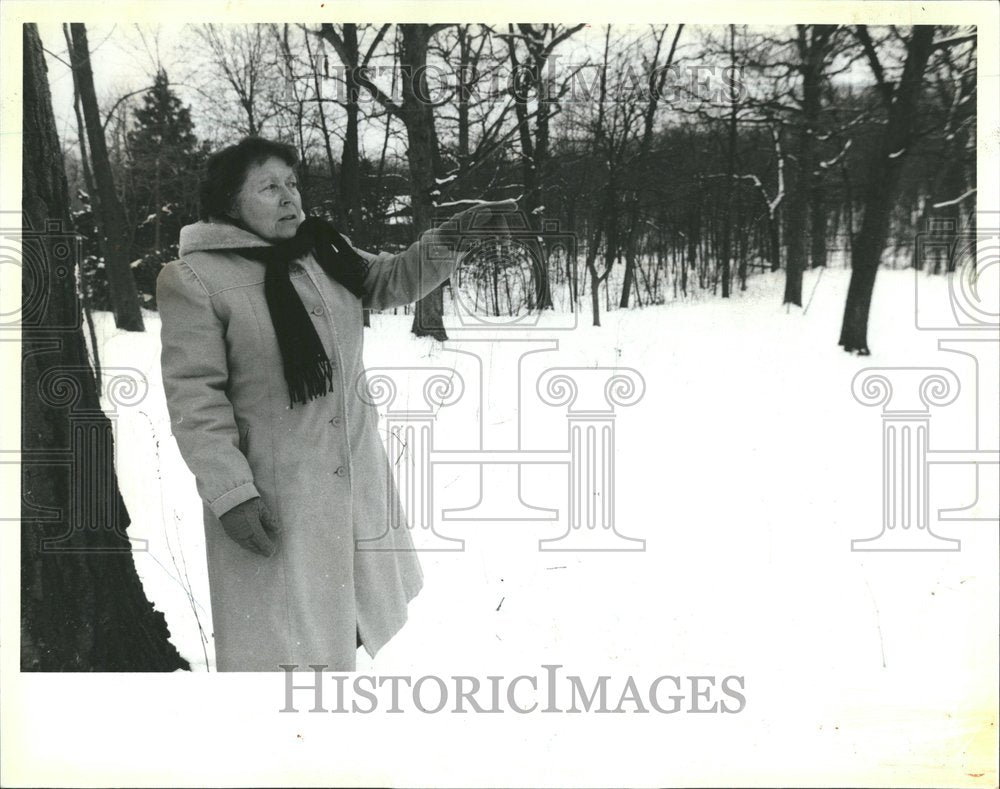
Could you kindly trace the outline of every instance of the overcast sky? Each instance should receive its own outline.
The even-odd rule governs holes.
[[[180,23],[172,25],[111,25],[87,24],[98,102],[106,109],[117,97],[150,85],[158,61],[166,68],[173,87],[184,103],[191,106],[196,134],[201,138],[213,136],[206,127],[201,109],[206,99],[188,86],[198,81],[196,58],[184,52],[192,40],[191,29]],[[66,46],[61,26],[56,24],[39,24],[43,44],[48,52],[49,80],[53,96],[54,109],[61,140],[74,142],[77,136],[73,105],[73,92],[71,75],[66,65]],[[603,49],[605,28],[599,24],[580,31],[559,48],[561,64],[578,63],[589,58],[599,58]],[[689,26],[682,35],[677,60],[686,56],[697,57],[698,64],[704,64],[700,39],[706,29]],[[381,146],[382,136],[381,124],[363,124],[363,130],[370,132],[370,139],[362,139],[363,146],[370,150]],[[853,78],[867,83],[871,78],[866,66],[859,62]],[[672,28],[668,34],[667,45],[672,38]],[[649,30],[649,25],[642,25],[640,29]],[[724,58],[717,66],[727,65]],[[625,27],[616,25],[616,29],[624,31]],[[724,30],[724,26],[716,26],[715,30]]]
[[[185,88],[185,81],[193,76],[191,58],[185,56],[182,45],[191,41],[191,36],[183,23],[174,25],[108,25],[88,24],[87,28],[98,100],[104,108],[118,96],[142,88],[151,83],[158,59],[167,70],[176,91],[185,103],[194,107],[193,116],[197,129],[201,97],[195,91]],[[48,53],[49,77],[55,113],[62,139],[75,139],[76,135],[73,101],[72,79],[66,64],[66,44],[60,24],[43,24],[38,25],[43,43]],[[589,56],[599,57],[603,49],[605,26],[585,27],[559,48],[561,63],[580,62]],[[681,51],[686,43],[693,46],[693,28],[681,40]],[[649,25],[641,25],[642,29],[649,30]],[[615,26],[623,31],[626,26]]]

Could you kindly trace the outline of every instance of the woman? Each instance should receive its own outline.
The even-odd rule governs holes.
[[[441,230],[430,230],[401,255],[373,254],[356,249],[327,223],[304,215],[295,177],[297,157],[293,147],[251,137],[210,157],[201,190],[201,221],[181,229],[180,259],[164,266],[157,280],[157,304],[161,315],[162,371],[173,433],[203,501],[217,668],[221,671],[275,671],[284,666],[326,665],[330,671],[354,671],[357,646],[363,645],[372,657],[405,624],[408,603],[422,587],[422,575],[378,432],[376,408],[358,397],[365,389],[362,308],[382,309],[419,300],[452,274],[457,255],[431,252]]]

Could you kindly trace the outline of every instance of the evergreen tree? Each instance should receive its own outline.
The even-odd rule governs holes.
[[[180,227],[197,219],[198,174],[207,152],[207,146],[199,146],[188,107],[184,106],[171,87],[165,70],[159,69],[152,87],[142,96],[142,106],[134,110],[135,128],[128,133],[130,204],[135,231],[133,246],[133,258],[161,252],[171,254],[175,252]]]

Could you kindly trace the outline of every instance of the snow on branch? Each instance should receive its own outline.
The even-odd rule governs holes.
[[[703,178],[729,178],[748,181],[759,191],[764,202],[767,206],[769,218],[773,219],[776,211],[785,196],[785,183],[784,172],[785,160],[781,149],[779,133],[773,129],[771,130],[777,161],[777,189],[774,197],[770,198],[764,185],[756,174],[734,174],[730,176],[725,173],[716,173],[703,176]]]
[[[773,200],[769,200],[765,187],[758,176],[754,174],[734,174],[731,176],[725,173],[715,173],[702,176],[705,179],[723,178],[748,181],[759,191],[768,207],[769,215],[773,217],[773,213],[784,194],[784,182],[782,177],[779,177],[779,192]]]
[[[776,210],[784,197],[785,191],[784,168],[785,162],[780,143],[780,136],[777,130],[772,127],[771,131],[777,162],[777,171],[778,183],[777,192],[774,198],[768,202],[769,217],[773,218]],[[767,200],[766,194],[761,186],[762,193]]]
[[[491,200],[468,198],[439,203],[434,203],[434,207],[439,208],[452,208],[461,206],[470,207],[477,205],[496,203],[496,200]],[[520,202],[524,195],[522,194],[514,198],[506,198],[501,202]]]
[[[952,46],[964,43],[975,42],[977,36],[974,34],[960,35],[938,40],[933,42],[931,46],[935,49]]]
[[[840,152],[833,158],[819,163],[819,168],[824,169],[824,170],[834,166],[840,162],[852,145],[852,139],[847,139]]]
[[[977,192],[977,188],[974,187],[962,195],[954,199],[932,204],[932,208],[941,208],[956,205]]]

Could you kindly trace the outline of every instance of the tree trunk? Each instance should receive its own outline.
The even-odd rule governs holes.
[[[784,302],[802,306],[802,276],[810,256],[813,266],[825,265],[826,223],[816,160],[816,144],[821,106],[821,93],[830,38],[837,28],[829,25],[798,25],[799,71],[802,77],[802,121],[798,134],[797,159],[791,194],[791,203],[788,209],[786,288]],[[807,243],[807,235],[811,236],[811,250]]]
[[[827,223],[826,208],[823,193],[823,188],[818,178],[814,177],[809,199],[810,217],[810,230],[811,252],[810,259],[812,268],[825,267],[827,260]]]
[[[930,55],[935,30],[935,26],[915,26],[907,46],[907,57],[898,86],[884,97],[889,119],[874,159],[867,169],[869,175],[864,197],[861,227],[852,246],[851,261],[852,272],[839,342],[845,351],[852,351],[862,355],[870,354],[867,335],[869,313],[876,273],[887,238],[890,218],[899,178],[912,138],[924,73]]]
[[[71,69],[74,88],[74,113],[77,126],[77,132],[80,149],[81,166],[90,204],[95,213],[97,209],[97,196],[90,167],[89,156],[86,138],[86,129],[81,112],[80,95],[76,71]],[[71,63],[73,59],[72,40],[68,24],[64,23],[63,30],[67,46],[67,50]]]
[[[402,117],[407,130],[413,230],[417,238],[434,223],[434,199],[432,193],[436,187],[436,179],[442,172],[433,112],[426,76],[428,44],[432,33],[431,26],[426,24],[401,24],[400,64],[402,75]],[[448,339],[443,323],[443,292],[445,282],[416,303],[411,331],[417,336],[430,336],[442,341]]]
[[[71,55],[73,68],[76,73],[87,133],[89,139],[93,173],[99,197],[99,217],[105,266],[116,327],[130,331],[144,331],[136,285],[128,257],[129,237],[125,213],[116,193],[94,86],[85,25],[73,22],[70,26],[73,45]]]
[[[722,261],[722,298],[729,298],[731,285],[732,231],[733,201],[737,183],[735,179],[736,169],[737,111],[736,90],[731,90],[730,115],[728,126],[726,201],[725,216],[723,222]],[[735,50],[735,24],[730,26],[730,55],[732,74],[736,75]]]
[[[535,232],[529,242],[535,257],[533,270],[535,286],[532,296],[535,306],[539,311],[553,307],[548,266],[548,250],[545,242],[544,221],[545,210],[550,210],[547,205],[546,194],[548,182],[549,152],[550,142],[549,120],[552,113],[552,105],[545,95],[546,90],[541,80],[538,85],[538,109],[536,120],[534,169],[537,174],[537,182],[534,189],[528,192],[526,202],[532,227]],[[540,75],[544,62],[538,66]]]
[[[512,70],[518,75],[517,83],[510,86],[518,125],[525,208],[533,233],[524,242],[534,258],[532,267],[533,303],[540,310],[553,307],[550,290],[547,253],[543,230],[546,205],[545,193],[549,154],[549,121],[553,111],[543,74],[547,57],[543,49],[528,36],[525,41],[530,56],[523,64],[518,61],[514,42],[509,45]],[[529,120],[529,109],[533,94],[537,107],[533,135]]]
[[[631,291],[635,285],[635,250],[631,239],[627,239],[625,246],[625,268],[623,279],[622,289],[619,302],[619,308],[623,309],[628,308],[629,304]]]
[[[791,201],[786,213],[788,221],[787,232],[787,251],[786,285],[783,303],[802,306],[802,290],[803,272],[807,266],[807,245],[806,241],[809,204],[815,164],[815,132],[814,125],[818,109],[819,76],[816,71],[811,54],[806,52],[801,70],[803,75],[803,122],[799,130],[798,155],[791,186]]]
[[[662,39],[667,30],[666,25],[657,41],[656,55],[652,63],[652,70],[661,74],[656,90],[651,90],[648,101],[644,109],[644,122],[637,162],[641,171],[647,163],[654,133],[655,120],[661,94],[667,72],[671,68],[678,40],[684,25],[679,24],[675,33],[672,45],[661,69],[659,61],[659,55]],[[627,237],[625,250],[626,256],[626,267],[620,307],[627,308],[637,256],[636,247],[638,240],[638,228],[640,221],[640,196],[638,190],[632,190],[630,194]]]
[[[821,96],[831,38],[835,35],[836,27],[831,25],[810,25],[810,38],[804,59],[803,86],[803,110],[805,126],[805,148],[800,153],[801,164],[805,177],[802,198],[808,200],[810,248],[810,264],[813,269],[826,265],[826,249],[827,221],[823,196],[822,177],[818,166],[816,145],[820,130]]]
[[[855,235],[854,230],[854,198],[852,185],[847,168],[846,163],[841,162],[841,171],[844,193],[844,203],[843,210],[845,230],[846,248],[848,255],[853,256],[853,248]]]
[[[746,291],[748,230],[743,218],[744,204],[742,199],[736,202],[736,219],[735,226],[738,230],[739,234],[738,239],[738,253],[739,257],[738,270],[738,276],[741,291]]]
[[[781,253],[780,230],[780,220],[778,216],[774,214],[769,214],[768,221],[768,236],[771,255],[771,271],[774,272],[780,270]]]
[[[61,153],[55,127],[41,42],[35,24],[23,25],[23,205],[25,254],[22,330],[21,671],[170,671],[189,668],[170,643],[163,615],[152,608],[138,579],[125,529],[131,523],[116,482],[111,424],[101,409],[97,386],[87,358],[75,289],[75,240],[69,231],[69,203]]]
[[[322,65],[314,55],[310,42],[310,36],[306,34],[304,41],[310,64],[316,101],[316,111],[319,122],[327,164],[328,175],[332,185],[336,182],[337,170],[331,140],[331,133],[327,121],[322,90],[323,81],[322,76],[326,76],[326,66],[325,57]],[[347,233],[347,222],[346,213],[340,199],[335,199],[333,214]],[[357,240],[360,246],[362,241],[352,236],[352,240]],[[320,70],[321,65],[325,73],[321,76]]]
[[[682,262],[681,269],[681,292],[685,297],[688,293],[688,271],[696,271],[697,263],[697,254],[701,236],[700,230],[701,210],[700,200],[690,197],[688,206],[687,215],[687,245],[686,264]],[[700,195],[700,189],[696,189],[696,194]]]
[[[578,260],[577,256],[579,251],[574,243],[572,250],[567,250],[566,263],[566,274],[569,291],[569,304],[571,312],[576,312],[578,297]],[[571,195],[568,200],[567,217],[567,226],[571,231],[575,231],[576,225],[576,195]]]
[[[476,63],[473,57],[472,39],[469,33],[470,25],[460,25],[458,29],[459,59],[458,94],[456,98],[458,126],[458,139],[457,156],[460,166],[465,166],[470,156],[470,98],[476,85],[475,72]]]
[[[358,36],[357,24],[345,23],[343,27],[343,39],[345,48],[352,58],[352,63],[345,65],[345,75],[347,102],[346,109],[347,120],[342,153],[340,176],[340,202],[343,207],[344,217],[348,231],[356,236],[361,225],[360,214],[361,199],[359,137],[359,100],[361,88],[357,80],[357,69],[359,65]],[[360,242],[367,240],[359,237]]]
[[[592,314],[592,325],[601,326],[600,317],[599,287],[601,279],[596,270],[595,263],[603,232],[603,223],[597,218],[594,223],[594,231],[587,250],[585,267],[590,275]]]
[[[791,179],[791,199],[785,212],[786,220],[785,236],[787,249],[785,287],[783,304],[794,304],[802,307],[802,292],[803,270],[805,266],[806,246],[805,240],[806,220],[806,201],[803,194],[804,175],[801,158],[795,174]]]

